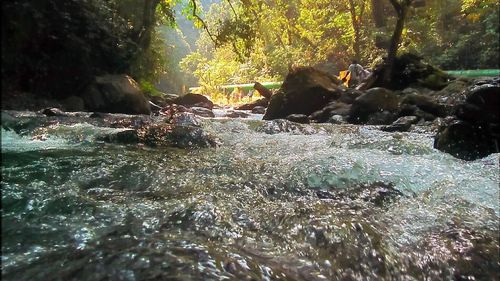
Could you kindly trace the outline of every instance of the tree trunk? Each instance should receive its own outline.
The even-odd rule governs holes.
[[[261,96],[267,99],[270,99],[272,95],[272,92],[268,89],[264,87],[261,83],[257,82],[255,82],[254,85],[254,89],[258,91]]]
[[[372,16],[374,22],[376,27],[378,28],[385,27],[386,25],[386,16],[384,13],[384,1],[382,0],[371,0]]]
[[[398,48],[401,41],[402,34],[409,7],[413,0],[405,0],[401,3],[397,2],[397,0],[390,0],[397,14],[397,20],[396,24],[391,40],[387,58],[386,62],[385,62],[387,66],[383,77],[385,82],[389,82],[391,79],[393,71],[395,58],[396,58]]]
[[[160,0],[146,0],[144,4],[142,22],[142,26],[139,33],[137,37],[137,41],[136,42],[139,48],[144,50],[148,48],[151,41],[151,36],[154,26],[156,18],[155,17],[156,8],[160,2]]]
[[[361,57],[360,52],[360,28],[358,18],[357,20],[355,5],[354,0],[349,0],[349,7],[351,18],[352,25],[354,33],[353,47],[355,58],[359,61]]]

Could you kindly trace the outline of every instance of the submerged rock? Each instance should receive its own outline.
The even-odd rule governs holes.
[[[389,132],[393,132],[397,131],[402,132],[408,131],[411,128],[412,124],[416,124],[418,122],[419,118],[416,116],[405,116],[399,118],[391,124],[392,125],[382,127],[381,130]]]
[[[266,122],[256,129],[257,132],[262,132],[268,134],[288,133],[297,134],[313,134],[317,132],[316,130],[309,125],[304,125],[287,120],[283,119],[279,119]]]
[[[393,184],[380,182],[376,182],[369,184],[362,184],[358,186],[343,189],[339,189],[334,187],[326,189],[321,189],[316,191],[317,196],[322,199],[332,199],[345,202],[347,200],[359,200],[372,203],[378,207],[387,207],[388,204],[393,202],[404,195],[399,190],[395,189]]]
[[[96,137],[96,140],[101,140],[105,142],[111,143],[128,144],[134,144],[138,143],[139,139],[137,131],[133,129],[116,129],[112,132],[108,133]]]
[[[191,148],[214,147],[219,144],[219,139],[205,132],[201,126],[201,122],[193,113],[185,112],[178,112],[170,117],[152,117],[148,115],[133,115],[102,113],[93,114],[76,112],[72,113],[63,112],[61,116],[47,116],[41,113],[9,111],[2,111],[2,127],[7,130],[13,130],[20,135],[31,135],[38,140],[46,140],[47,136],[54,135],[72,142],[93,141],[102,141],[110,143],[127,144],[144,144],[155,147],[162,146],[172,146],[182,148]]]

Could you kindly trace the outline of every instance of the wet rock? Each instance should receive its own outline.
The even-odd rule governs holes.
[[[255,106],[252,110],[251,112],[255,114],[265,114],[266,108],[267,107],[261,106]]]
[[[466,96],[466,91],[471,81],[464,79],[458,79],[452,81],[444,88],[439,91],[434,92],[429,94],[430,96],[434,97],[436,101],[442,104],[450,105],[451,106],[465,102]]]
[[[106,113],[98,112],[94,112],[88,117],[93,118],[103,118],[108,115]]]
[[[171,124],[179,126],[200,126],[200,121],[193,113],[187,112],[181,112],[173,115],[171,120],[170,121]]]
[[[332,116],[331,116],[327,122],[333,124],[346,124],[347,122],[344,118],[344,116],[338,115],[334,115]]]
[[[247,104],[245,104],[235,107],[236,110],[252,110],[258,107],[259,108],[264,108],[264,109],[268,106],[269,102],[269,99],[265,98],[262,98],[260,99]],[[263,114],[265,110],[261,113],[259,114]]]
[[[139,114],[150,114],[150,108],[148,101],[142,92],[137,82],[127,75],[105,75],[96,77],[94,82],[87,88],[82,97],[88,110],[93,111],[116,113]]]
[[[339,189],[334,187],[325,189],[316,190],[316,195],[321,199],[333,199],[348,203],[346,200],[360,200],[366,202],[370,202],[379,207],[384,207],[393,202],[404,195],[400,191],[396,189],[392,183],[375,182],[368,184],[361,184],[361,185],[344,189]]]
[[[313,113],[309,116],[310,119],[319,123],[327,122],[333,115],[347,116],[349,115],[351,108],[351,106],[352,105],[337,101],[333,101],[323,108]]]
[[[187,94],[179,97],[173,100],[173,103],[180,105],[182,105],[188,107],[204,107],[209,109],[212,110],[213,106],[213,102],[203,95],[197,94],[193,94],[189,93]]]
[[[490,84],[485,84],[478,86],[473,86],[468,94],[465,102],[457,107],[456,116],[463,120],[475,123],[491,123],[500,124],[500,85]]]
[[[500,134],[500,113],[498,109],[500,108],[500,79],[495,78],[491,79],[476,80],[474,84],[465,91],[466,98],[464,102],[456,106],[455,114],[457,118],[454,122],[444,124],[439,130],[435,138],[434,147],[462,159],[468,160],[472,160],[484,157],[490,154],[499,152]]]
[[[285,118],[289,121],[297,123],[306,124],[310,123],[309,117],[303,114],[292,114],[288,116]]]
[[[173,146],[181,148],[202,148],[215,147],[219,145],[219,140],[213,136],[208,134],[204,132],[202,128],[193,126],[175,126],[172,130],[168,137],[171,142]]]
[[[138,143],[139,139],[138,135],[136,130],[132,129],[115,129],[114,131],[106,134],[105,135],[97,136],[96,139],[99,140],[110,143],[127,144],[134,144]]]
[[[67,116],[69,115],[61,110],[62,109],[56,108],[46,108],[41,111],[41,113],[47,116]]]
[[[365,92],[350,88],[348,88],[343,91],[342,91],[341,95],[338,99],[337,101],[343,103],[348,104],[352,104],[356,98],[357,98],[363,94]]]
[[[224,117],[233,118],[246,118],[250,116],[248,113],[240,111],[231,111],[233,112],[228,112],[228,113],[224,115]]]
[[[419,118],[416,116],[405,116],[399,118],[391,124],[392,125],[382,127],[381,130],[389,132],[393,132],[397,131],[402,132],[408,131],[411,127],[412,124],[416,124],[418,122]]]
[[[164,116],[168,118],[172,118],[175,114],[185,112],[192,113],[191,109],[188,108],[181,105],[173,104],[169,105],[168,105],[159,110],[159,115]]]
[[[475,124],[465,121],[457,120],[449,125],[446,125],[440,128],[435,138],[434,147],[440,150],[448,153],[458,158],[466,160],[473,160],[485,157],[490,154],[499,152],[500,136],[500,127],[496,124]]]
[[[402,105],[413,105],[415,109],[420,109],[420,110],[431,114],[437,117],[443,117],[449,114],[447,107],[434,101],[431,97],[422,95],[420,94],[412,93],[404,96],[401,102]]]
[[[390,124],[395,120],[397,119],[397,113],[386,110],[381,111],[377,112],[371,114],[368,118],[366,122],[367,125],[381,125]]]
[[[206,117],[211,118],[215,117],[215,116],[212,110],[209,109],[204,107],[191,107],[191,111],[196,115],[203,117]]]
[[[25,131],[29,131],[34,129],[46,123],[41,118],[47,117],[40,112],[13,111],[11,110],[2,110],[0,121],[1,119],[2,128],[9,130],[13,130],[18,133]]]
[[[272,96],[270,102],[263,119],[267,120],[283,118],[291,114],[303,114],[308,115],[322,108],[331,101],[340,97],[342,89],[341,82],[334,76],[316,69],[309,67],[293,69],[287,76],[283,84],[278,92]]]
[[[309,126],[303,127],[303,125],[296,123],[283,119],[278,119],[266,122],[261,126],[257,128],[257,131],[269,134],[285,133],[302,134],[313,134],[317,132]]]
[[[170,94],[163,94],[151,96],[149,98],[151,102],[163,108],[173,103],[174,100],[179,97],[178,95]]]
[[[400,98],[392,91],[382,88],[374,88],[366,91],[366,93],[357,98],[352,105],[349,115],[348,121],[356,124],[363,123],[367,123],[369,120],[371,115],[385,111],[391,113],[395,113],[399,110]],[[372,124],[389,124],[381,122],[392,122],[395,118],[391,120],[392,116],[389,118],[384,118],[379,122],[375,120],[379,119],[372,117]]]

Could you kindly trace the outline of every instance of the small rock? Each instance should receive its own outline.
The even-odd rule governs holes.
[[[390,125],[389,126],[385,126],[381,128],[382,131],[393,132],[397,131],[401,132],[405,132],[409,130],[411,127],[411,125],[417,123],[419,119],[417,116],[405,116],[399,118]]]
[[[182,113],[177,113],[173,115],[171,120],[171,124],[179,126],[194,126],[198,127],[200,126],[200,122],[198,118],[192,113],[186,112],[180,112]]]
[[[347,122],[345,121],[343,116],[339,115],[334,115],[329,118],[328,123],[337,124],[346,124]]]
[[[251,112],[255,114],[265,114],[266,108],[263,106],[255,106],[252,110]]]
[[[248,113],[240,111],[231,111],[233,112],[228,112],[228,113],[224,115],[224,117],[233,118],[246,118],[250,116]]]
[[[196,115],[203,117],[206,117],[211,118],[215,117],[213,111],[205,107],[191,107],[191,111]]]
[[[286,117],[287,120],[292,122],[304,124],[309,124],[310,122],[309,117],[303,114],[291,114]]]
[[[67,116],[69,115],[60,109],[58,108],[46,108],[41,111],[42,113],[43,114],[50,117],[51,116]]]
[[[137,143],[139,139],[138,136],[137,131],[132,129],[115,129],[115,131],[96,138],[97,140],[101,140],[110,143],[129,144],[133,144]]]

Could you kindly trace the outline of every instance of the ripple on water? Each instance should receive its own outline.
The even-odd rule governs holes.
[[[322,125],[297,125],[295,130],[266,132],[260,120],[202,120],[204,129],[222,139],[221,147],[194,150],[91,144],[73,146],[57,145],[56,149],[49,149],[26,136],[22,137],[2,133],[2,277],[8,280],[98,280],[102,279],[129,280],[246,280],[339,280],[343,278],[366,280],[456,279],[461,276],[488,279],[497,276],[498,266],[499,154],[471,162],[459,160],[432,148],[432,135],[382,132],[373,127]]]

